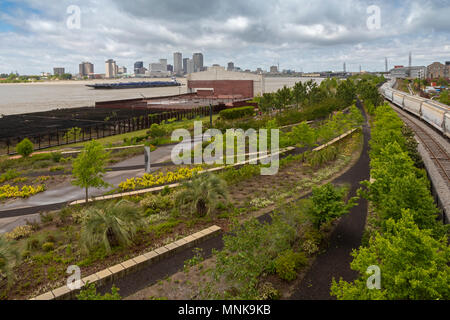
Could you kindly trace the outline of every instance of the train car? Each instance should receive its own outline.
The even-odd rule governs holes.
[[[447,112],[448,114],[448,108],[443,107],[433,102],[428,100],[428,101],[422,103],[422,119],[437,129],[441,132],[444,133],[444,117]]]
[[[398,105],[399,107],[404,108],[404,100],[405,94],[400,92],[401,91],[393,91],[393,100],[392,100],[394,104]]]
[[[450,110],[445,114],[444,119],[444,133],[449,139],[450,137]]]
[[[384,94],[385,98],[389,100],[389,101],[393,101],[393,92],[392,88],[391,88],[387,86],[384,89]]]
[[[404,100],[404,109],[420,117],[421,115],[421,104],[427,101],[427,99],[419,97],[417,97],[409,95],[405,95]]]

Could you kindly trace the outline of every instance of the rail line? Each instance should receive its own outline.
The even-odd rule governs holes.
[[[395,108],[400,117],[415,133],[424,146],[428,151],[432,160],[437,166],[438,170],[442,176],[446,181],[447,184],[450,188],[450,155],[442,145],[419,125],[401,112],[398,112],[398,108]]]

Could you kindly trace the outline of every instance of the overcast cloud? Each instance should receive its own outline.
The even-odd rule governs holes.
[[[384,70],[384,57],[388,57],[390,66],[408,63],[408,52],[413,51],[413,65],[427,65],[434,61],[450,61],[450,1],[383,1],[329,0],[325,1],[287,0],[270,1],[252,0],[243,1],[181,0],[69,0],[26,0],[8,1],[0,0],[0,72],[17,71],[22,74],[35,74],[45,71],[51,72],[53,67],[60,66],[73,73],[78,72],[78,64],[82,61],[92,61],[95,65],[95,72],[104,73],[104,61],[111,58],[132,70],[134,61],[143,60],[146,65],[163,57],[173,63],[173,52],[180,51],[184,57],[191,57],[193,52],[203,52],[206,66],[216,63],[223,65],[230,61],[244,69],[268,68],[272,65],[279,63],[281,69],[294,69],[298,71],[342,70],[343,61],[347,62],[347,70],[359,71],[359,64],[367,71]],[[81,8],[81,29],[68,29],[66,23],[68,18],[67,9],[71,4]],[[369,15],[366,8],[376,4],[381,10],[381,28],[369,29],[366,23]]]

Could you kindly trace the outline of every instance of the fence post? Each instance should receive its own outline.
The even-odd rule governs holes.
[[[49,130],[48,135],[49,148],[51,145],[51,135]]]

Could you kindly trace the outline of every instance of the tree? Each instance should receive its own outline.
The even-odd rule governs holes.
[[[270,93],[264,93],[260,99],[258,106],[261,111],[262,112],[267,113],[272,110],[273,107],[274,109],[274,94]]]
[[[18,154],[19,154],[23,157],[27,157],[33,153],[34,147],[32,142],[27,138],[24,138],[18,145],[17,143],[16,150]]]
[[[387,231],[383,234],[377,233],[375,237],[371,238],[368,247],[362,247],[352,253],[354,258],[350,268],[360,273],[358,279],[351,283],[341,280],[337,282],[333,279],[331,294],[341,300],[367,300],[372,299],[395,300],[425,300],[448,299],[450,295],[450,248],[447,244],[447,238],[436,239],[432,237],[430,230],[420,230],[414,222],[413,215],[409,210],[403,210],[401,219],[396,222],[392,219],[387,220]],[[381,289],[367,289],[367,283],[368,276],[366,272],[368,266],[379,266],[381,273]]]
[[[351,80],[347,79],[346,81],[343,81],[338,85],[336,94],[338,99],[343,102],[343,107],[347,107],[351,105],[352,105],[354,98],[355,98],[356,90]]]
[[[292,98],[291,89],[285,86],[283,88],[278,90],[275,95],[276,96],[275,101],[277,109],[283,109],[287,106],[292,102]]]
[[[8,285],[12,284],[13,278],[12,267],[19,258],[19,254],[17,250],[12,246],[12,242],[8,241],[3,235],[0,235],[0,277],[5,276],[8,281]]]
[[[209,174],[196,175],[191,181],[184,183],[184,188],[176,197],[176,205],[180,207],[187,206],[187,207],[191,214],[197,214],[200,218],[212,213],[216,209],[219,199],[228,200],[228,195],[226,182],[215,175],[207,173]]]
[[[87,251],[97,248],[100,245],[104,247],[107,252],[110,252],[112,247],[120,245],[129,245],[131,242],[139,227],[143,225],[143,218],[138,208],[128,201],[123,200],[108,205],[104,208],[98,208],[96,207],[90,208],[83,212],[82,219],[81,235],[80,239],[82,248]]]
[[[296,126],[292,129],[292,138],[293,136],[295,142],[299,143],[301,147],[313,147],[316,143],[317,138],[316,133],[316,131],[309,126],[306,121],[305,121],[300,124]]]
[[[305,87],[301,81],[296,83],[295,82],[292,93],[293,99],[297,105],[298,108],[302,103],[303,103],[306,98],[307,94],[307,90],[306,85]]]
[[[345,198],[347,192],[345,188],[336,188],[330,183],[325,185],[320,187],[314,187],[311,196],[312,205],[309,210],[309,215],[315,227],[318,229],[325,223],[329,222],[349,212],[349,209],[356,204],[356,198],[351,198],[346,205]]]
[[[92,140],[86,144],[83,150],[75,160],[74,159],[72,173],[75,179],[72,183],[75,185],[85,189],[86,193],[86,205],[88,202],[88,189],[91,187],[99,188],[100,187],[106,187],[109,185],[103,179],[103,175],[106,171],[105,168],[109,154],[99,142]]]

